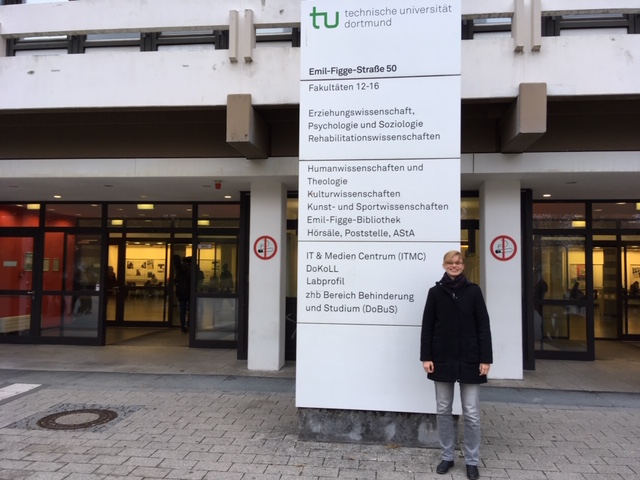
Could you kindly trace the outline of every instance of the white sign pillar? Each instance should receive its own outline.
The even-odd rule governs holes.
[[[480,190],[481,220],[481,242],[483,264],[481,268],[482,284],[491,321],[494,361],[489,377],[505,379],[523,379],[522,352],[522,291],[520,279],[522,278],[521,266],[522,262],[521,250],[521,186],[519,180],[507,180],[505,181],[488,181],[483,183]]]
[[[248,370],[278,371],[284,364],[285,294],[285,284],[286,280],[285,269],[286,261],[284,249],[284,243],[286,239],[286,190],[282,184],[265,182],[251,184],[250,229],[249,290],[248,333]]]
[[[435,413],[433,386],[427,379],[419,360],[419,340],[422,314],[428,288],[442,276],[442,254],[460,245],[460,0],[450,2],[399,0],[303,0],[301,11],[301,63],[298,288],[296,394],[297,407],[424,413]]]

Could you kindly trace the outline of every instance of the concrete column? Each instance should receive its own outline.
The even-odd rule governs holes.
[[[285,246],[286,236],[286,189],[282,184],[273,182],[261,182],[251,184],[250,254],[249,271],[248,370],[278,371],[284,364],[286,252]],[[276,249],[273,258],[263,259],[253,250],[257,240],[265,235],[275,240]]]
[[[523,379],[522,327],[522,298],[520,192],[520,180],[491,180],[483,183],[480,190],[481,213],[480,218],[481,250],[481,282],[491,320],[494,360],[489,378]],[[511,253],[495,253],[503,244],[501,239],[507,237],[506,246],[512,239],[516,247],[516,254],[510,259]]]

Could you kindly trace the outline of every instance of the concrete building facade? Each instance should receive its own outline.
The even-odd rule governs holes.
[[[125,327],[177,327],[181,309],[175,283],[184,258],[190,256],[189,343],[192,347],[235,348],[254,370],[276,370],[295,355],[300,38],[300,2],[296,0],[153,0],[80,0],[67,2],[4,1],[0,9],[0,258],[0,342],[33,343],[105,344],[115,329]],[[523,370],[535,368],[535,358],[595,359],[598,340],[640,340],[640,177],[640,6],[633,0],[486,0],[482,2],[462,1],[461,242],[469,276],[483,287],[492,320],[496,358],[494,378],[521,378]],[[416,60],[420,61],[420,45],[412,45]]]

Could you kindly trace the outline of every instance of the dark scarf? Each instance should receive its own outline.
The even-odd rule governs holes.
[[[442,279],[441,278],[441,283],[446,287],[453,291],[457,291],[458,290],[467,284],[467,280],[463,273],[454,278],[450,278],[445,272]]]

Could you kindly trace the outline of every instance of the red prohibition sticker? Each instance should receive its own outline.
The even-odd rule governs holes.
[[[260,259],[264,260],[268,260],[274,257],[277,251],[277,244],[274,238],[267,236],[261,236],[256,239],[254,246],[254,252],[256,256]]]
[[[490,247],[492,256],[500,261],[506,261],[511,260],[515,256],[517,251],[517,247],[516,243],[514,239],[506,235],[502,235],[495,238],[491,243]]]

